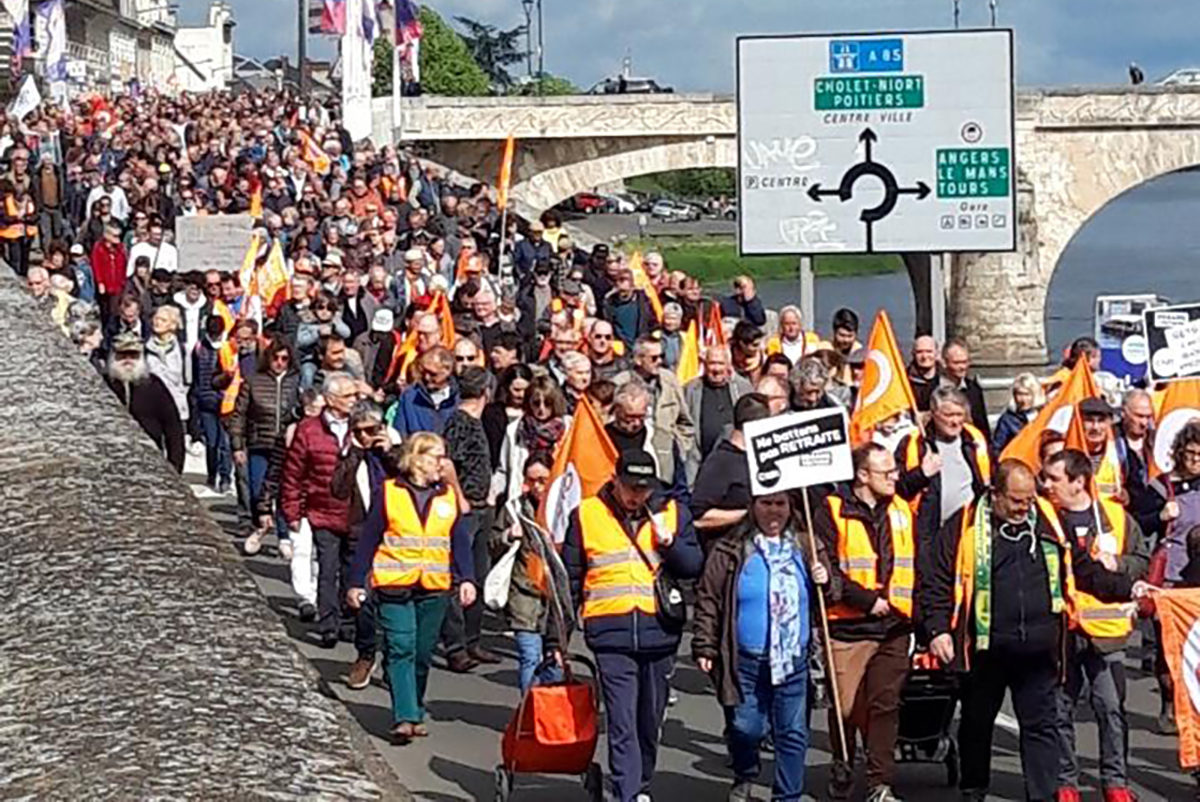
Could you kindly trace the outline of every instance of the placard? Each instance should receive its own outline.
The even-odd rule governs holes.
[[[179,255],[179,270],[183,272],[199,270],[239,271],[251,241],[251,232],[255,220],[249,215],[215,215],[207,216],[177,217],[176,222],[176,245]]]
[[[853,479],[853,471],[847,418],[844,409],[838,408],[792,413],[746,424],[744,431],[747,448],[752,495],[758,496],[822,484]]]
[[[1200,302],[1147,309],[1143,314],[1148,356],[1147,363],[1147,377],[1150,382],[1168,381],[1200,376]]]

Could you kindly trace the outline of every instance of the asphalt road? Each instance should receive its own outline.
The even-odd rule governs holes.
[[[386,737],[391,724],[389,697],[377,673],[370,688],[350,692],[343,679],[355,655],[352,645],[342,643],[332,650],[320,649],[310,638],[307,625],[298,621],[286,565],[278,556],[271,538],[259,555],[245,559],[262,592],[301,651],[370,736],[372,742],[418,801],[492,800],[501,735],[517,703],[515,650],[510,639],[499,632],[495,620],[489,620],[484,645],[505,657],[502,665],[477,669],[472,675],[453,675],[436,662],[428,693],[431,737],[405,747],[392,747]],[[724,801],[731,780],[722,739],[723,717],[706,679],[685,656],[680,659],[674,684],[681,700],[668,713],[653,792],[656,799],[695,802]],[[1128,712],[1133,729],[1130,740],[1132,776],[1142,800],[1181,800],[1191,797],[1193,782],[1178,770],[1176,741],[1152,732],[1159,705],[1156,682],[1137,668],[1134,648],[1130,659]],[[994,743],[992,799],[1021,800],[1024,796],[1012,710],[1006,705]],[[941,802],[958,797],[947,785],[943,766],[906,764],[899,768],[895,791],[910,802]],[[588,799],[576,778],[536,776],[518,778],[512,798],[524,802],[562,802]],[[831,756],[824,711],[815,714],[807,785],[815,798],[824,798]],[[202,461],[189,457],[188,474],[202,501],[230,535],[230,548],[240,549],[241,539],[234,523],[235,506],[232,498],[213,498],[202,486]],[[1096,729],[1084,704],[1077,729],[1085,785],[1099,799]],[[772,762],[768,754],[763,764],[763,782],[756,798],[768,799]],[[603,766],[606,753],[603,738],[596,756]]]
[[[609,243],[629,239],[636,239],[643,235],[649,238],[688,238],[721,237],[732,238],[736,236],[736,221],[707,218],[693,222],[663,222],[646,215],[648,223],[644,230],[639,228],[640,214],[594,214],[590,215],[572,215],[565,221],[570,229],[578,229],[600,241]]]

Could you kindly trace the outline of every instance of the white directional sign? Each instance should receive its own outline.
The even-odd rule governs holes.
[[[738,38],[739,238],[743,254],[814,254],[827,253],[1011,251],[1016,247],[1012,32],[1005,30],[769,37]]]

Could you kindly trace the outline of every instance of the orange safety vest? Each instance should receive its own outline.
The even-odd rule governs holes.
[[[621,523],[606,504],[598,497],[584,499],[579,508],[583,547],[587,562],[583,593],[583,619],[607,616],[627,615],[637,610],[653,616],[657,610],[654,592],[654,582],[662,561],[655,548],[654,526],[648,520],[637,532],[637,542],[653,567],[653,571],[641,557]],[[655,518],[672,533],[678,534],[678,509],[675,501],[671,501]]]
[[[1103,498],[1113,498],[1120,495],[1123,484],[1122,471],[1114,439],[1111,435],[1107,442],[1104,454],[1094,474],[1094,479],[1098,494]]]
[[[240,365],[238,357],[237,344],[231,341],[226,341],[217,352],[219,365],[223,373],[232,377],[230,384],[225,390],[222,399],[220,413],[223,417],[232,414],[243,379],[240,372]]]
[[[1071,622],[1073,627],[1081,630],[1092,638],[1113,639],[1129,637],[1133,630],[1133,619],[1122,603],[1102,603],[1088,593],[1076,590],[1073,596]],[[1126,513],[1123,507],[1111,499],[1101,497],[1098,502],[1100,509],[1100,521],[1104,535],[1111,535],[1115,542],[1110,551],[1115,556],[1119,556],[1124,552],[1127,531],[1126,526]],[[1089,552],[1094,559],[1101,553],[1100,545],[1101,533],[1097,533]]]
[[[37,233],[37,225],[28,225],[22,222],[23,218],[35,211],[30,200],[26,200],[24,213],[20,208],[14,196],[9,194],[5,199],[5,208],[6,216],[15,220],[0,229],[0,238],[8,240],[14,240],[26,237],[34,237]]]
[[[383,490],[387,524],[383,540],[374,555],[370,580],[372,588],[398,588],[419,587],[432,591],[447,591],[452,587],[451,566],[451,535],[459,516],[459,505],[455,491],[448,486],[431,499],[426,520],[422,522],[411,492],[394,480],[387,480]]]
[[[802,355],[807,355],[815,350],[818,350],[820,346],[829,344],[823,344],[818,334],[812,331],[804,331],[803,336],[804,350]],[[768,340],[766,348],[766,352],[768,356],[783,352],[782,339],[782,335],[775,335]]]
[[[964,424],[963,435],[970,438],[975,444],[976,468],[984,484],[989,484],[991,479],[991,463],[986,439],[980,430],[970,424]],[[909,472],[921,466],[921,460],[920,443],[924,436],[918,432],[909,436],[905,456],[905,467]],[[918,511],[924,493],[922,492],[908,503],[914,514]]]
[[[915,581],[915,545],[912,513],[905,501],[894,496],[888,509],[893,555],[893,565],[886,591],[887,600],[892,609],[906,618],[912,618]],[[835,493],[827,498],[828,507],[837,530],[837,559],[841,570],[849,580],[868,590],[883,590],[878,574],[878,557],[863,521],[842,516],[843,499]],[[829,609],[827,617],[831,620],[858,619],[867,617],[866,613],[840,602]]]

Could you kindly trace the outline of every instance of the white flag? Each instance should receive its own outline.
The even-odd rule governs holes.
[[[16,96],[9,107],[9,114],[14,117],[20,122],[41,104],[42,98],[32,75],[26,75]]]

